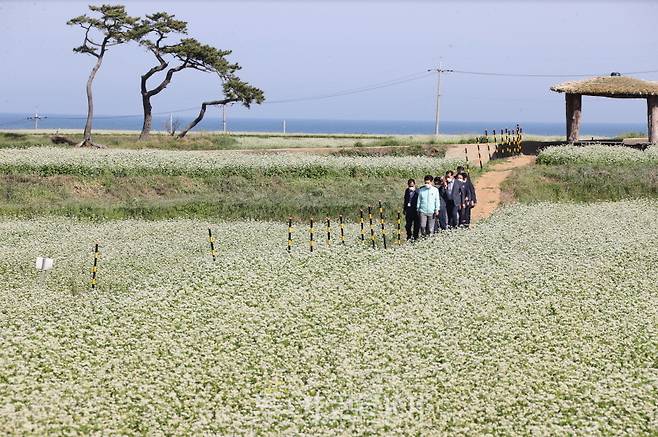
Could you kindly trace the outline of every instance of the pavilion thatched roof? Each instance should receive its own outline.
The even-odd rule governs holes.
[[[658,82],[642,80],[630,77],[620,76],[604,76],[583,80],[566,82],[552,86],[550,89],[555,92],[586,95],[591,96],[598,96],[620,98],[645,98],[649,96],[658,96]]]

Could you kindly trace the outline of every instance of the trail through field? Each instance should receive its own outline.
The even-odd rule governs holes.
[[[488,217],[497,209],[501,202],[501,183],[511,174],[514,169],[532,164],[536,161],[536,156],[528,155],[521,155],[513,157],[492,165],[491,170],[485,173],[476,180],[475,187],[478,201],[476,206],[472,211],[472,221],[476,222]]]

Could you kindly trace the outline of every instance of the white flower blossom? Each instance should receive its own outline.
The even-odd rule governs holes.
[[[347,244],[327,247],[321,237],[314,253],[309,254],[305,224],[296,224],[292,254],[286,252],[287,224],[252,221],[211,223],[217,241],[218,257],[215,263],[209,253],[206,222],[192,220],[95,222],[62,218],[0,220],[0,433],[4,435],[131,435],[342,434],[651,435],[657,433],[658,391],[658,202],[629,201],[615,203],[518,205],[502,209],[475,228],[445,233],[415,244],[402,244],[374,250],[359,240],[356,224],[347,225]],[[41,282],[33,262],[38,255],[55,257],[56,265]],[[100,240],[97,290],[89,289],[93,243]]]

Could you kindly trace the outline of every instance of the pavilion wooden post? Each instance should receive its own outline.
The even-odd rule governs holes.
[[[648,128],[648,143],[658,144],[658,96],[649,96],[647,99]]]
[[[578,140],[579,136],[579,130],[581,118],[582,98],[582,94],[577,94],[565,93],[566,107],[566,129],[567,141],[574,142]]]

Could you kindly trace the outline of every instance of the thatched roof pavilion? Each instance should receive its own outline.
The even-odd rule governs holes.
[[[566,115],[567,141],[577,141],[580,125],[582,102],[582,95],[615,98],[647,98],[648,130],[649,143],[658,143],[658,82],[648,81],[622,76],[615,72],[611,76],[590,78],[586,80],[566,82],[552,86],[551,90],[556,92],[565,93],[566,105]]]

